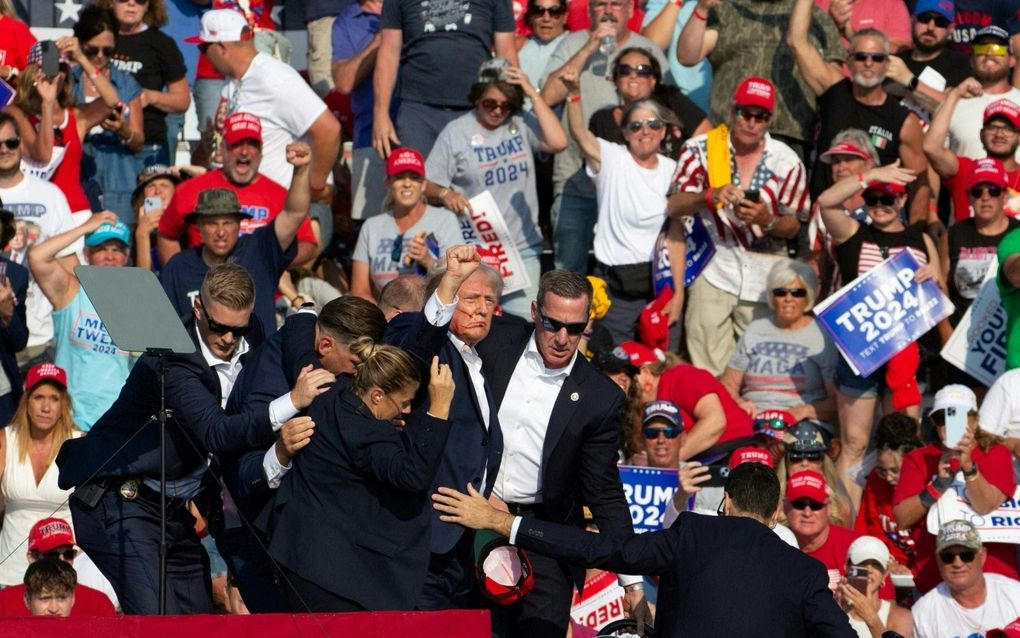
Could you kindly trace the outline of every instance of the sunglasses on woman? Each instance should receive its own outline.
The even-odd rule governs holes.
[[[543,329],[547,331],[556,333],[563,329],[567,331],[568,335],[575,336],[582,334],[584,330],[587,326],[587,322],[580,322],[572,323],[562,322],[540,314],[541,322]]]
[[[637,132],[646,126],[651,130],[656,131],[662,130],[665,125],[663,121],[657,118],[650,118],[646,120],[632,120],[627,123],[627,127],[630,131]]]
[[[883,63],[889,58],[888,54],[879,52],[854,52],[851,57],[858,62],[864,62],[870,59],[875,63]]]
[[[787,296],[791,296],[795,298],[806,298],[808,291],[804,288],[776,288],[772,290],[773,296],[781,298]]]
[[[971,198],[975,199],[979,199],[987,193],[991,198],[997,198],[1002,194],[1003,190],[1001,187],[993,185],[983,186],[978,185],[970,188],[968,192]]]
[[[823,452],[801,452],[791,451],[787,453],[787,459],[791,464],[795,464],[804,461],[820,462],[823,457]]]
[[[114,52],[114,47],[100,47],[89,45],[87,45],[81,48],[83,52],[87,57],[92,58],[96,57],[100,53],[102,53],[104,57],[109,58]]]
[[[551,17],[558,17],[564,15],[567,10],[565,6],[560,5],[549,7],[541,7],[536,5],[532,5],[529,10],[529,13],[534,16],[547,15]]]
[[[632,66],[628,64],[620,64],[617,68],[617,76],[628,76],[635,74],[640,77],[652,77],[654,74],[654,70],[652,66],[647,64],[639,64],[635,66]]]
[[[498,109],[504,112],[509,111],[511,104],[507,101],[499,101],[491,98],[487,98],[480,101],[482,108],[490,112]]]
[[[880,203],[885,206],[893,206],[896,202],[896,196],[889,194],[865,193],[863,197],[865,204],[870,207],[875,207]]]
[[[662,427],[644,427],[642,431],[645,438],[649,440],[656,440],[660,435],[664,435],[668,439],[673,439],[680,435],[681,429],[672,425],[666,425]]]
[[[801,510],[809,509],[816,512],[819,511],[825,507],[825,503],[819,503],[811,499],[803,498],[791,502],[792,509]]]
[[[973,550],[958,551],[960,552],[947,551],[939,552],[939,558],[941,562],[948,565],[954,563],[957,556],[961,559],[963,563],[970,563],[975,559],[977,551]]]

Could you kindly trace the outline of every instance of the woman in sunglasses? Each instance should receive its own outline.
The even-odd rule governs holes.
[[[776,262],[767,276],[768,303],[773,312],[772,317],[757,319],[749,324],[738,342],[736,349],[720,380],[737,402],[752,416],[763,410],[787,410],[797,421],[808,418],[832,421],[836,417],[834,379],[838,353],[827,333],[822,330],[810,312],[815,300],[818,282],[814,271],[805,262],[786,259]]]
[[[916,228],[905,226],[903,208],[907,199],[906,186],[916,178],[915,172],[901,167],[898,160],[893,163],[842,179],[819,195],[818,203],[824,223],[832,237],[840,273],[845,281],[850,281],[903,251],[909,251],[920,266],[914,275],[917,282],[933,279],[943,288],[938,254],[933,240]],[[841,356],[837,365],[837,406],[842,447],[837,465],[847,490],[857,504],[860,500],[861,486],[848,478],[850,469],[863,460],[874,423],[876,407],[884,386],[889,388],[891,410],[903,411],[919,419],[921,398],[916,379],[919,356],[916,343],[911,343],[884,366],[866,377],[857,376]],[[860,222],[846,214],[844,202],[859,191],[863,191],[863,199],[870,224]]]
[[[144,142],[141,88],[132,75],[111,65],[117,21],[112,12],[97,5],[90,5],[83,8],[73,30],[75,45],[71,54],[77,59],[84,59],[95,68],[90,73],[82,63],[72,68],[71,74],[75,101],[80,104],[103,104],[105,116],[98,125],[86,131],[83,140],[83,155],[81,175],[87,193],[98,203],[98,195],[102,196],[102,208],[113,211],[121,220],[130,225],[134,225],[135,211],[131,204],[131,196],[136,184],[138,169],[135,154],[142,149]],[[109,81],[119,99],[111,106],[106,105],[96,86],[90,79],[89,73],[97,74]]]
[[[541,268],[539,259],[542,240],[540,230],[534,152],[554,154],[566,149],[567,139],[559,120],[520,68],[511,65],[501,57],[484,62],[468,97],[475,108],[449,123],[439,135],[428,157],[426,165],[429,176],[426,193],[431,203],[444,206],[460,216],[470,211],[469,199],[485,191],[491,193],[507,225],[509,234],[522,258],[531,283],[529,288],[504,295],[500,302],[504,310],[525,317],[529,317],[531,300],[536,297]],[[525,96],[532,102],[532,112],[521,115]]]
[[[58,471],[53,461],[64,441],[81,436],[73,421],[71,404],[65,371],[50,362],[31,367],[26,376],[25,389],[10,424],[0,430],[0,496],[5,504],[0,542],[0,587],[20,584],[28,564],[24,542],[34,524],[40,519],[54,516],[69,521],[71,517],[67,502],[71,490],[60,490],[57,483]]]
[[[852,523],[850,502],[842,483],[837,479],[836,466],[828,455],[832,435],[821,427],[817,421],[803,420],[791,427],[784,435],[785,455],[776,466],[776,473],[780,480],[781,489],[785,490],[787,478],[799,472],[809,470],[821,474],[825,480],[829,496],[828,518],[831,523],[848,527]],[[780,514],[780,520],[785,523],[784,514]]]
[[[559,76],[568,91],[567,110],[570,131],[586,161],[588,175],[594,181],[598,206],[597,226],[593,244],[596,263],[594,274],[605,280],[612,304],[600,324],[607,328],[615,343],[634,339],[636,321],[652,294],[652,255],[656,240],[666,218],[666,198],[677,162],[659,153],[670,125],[678,125],[675,116],[652,98],[631,102],[621,113],[620,128],[625,144],[619,144],[600,138],[590,131],[583,119],[579,74],[569,67]],[[683,227],[676,223],[677,230],[668,236],[675,281],[683,281]],[[678,323],[670,336],[675,344],[679,337]]]

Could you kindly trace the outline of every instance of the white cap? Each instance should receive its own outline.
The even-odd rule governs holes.
[[[240,12],[228,9],[218,9],[207,11],[201,18],[201,29],[199,35],[185,38],[185,42],[196,44],[206,43],[233,42],[254,39],[254,34],[244,16]]]
[[[929,414],[951,407],[962,408],[969,412],[979,410],[975,393],[969,388],[963,385],[957,384],[952,384],[943,387],[935,394],[933,406]]]
[[[848,550],[847,558],[849,562],[855,565],[859,565],[864,562],[870,560],[878,562],[884,570],[888,567],[890,556],[888,548],[881,540],[873,536],[863,536],[856,539],[850,546]]]

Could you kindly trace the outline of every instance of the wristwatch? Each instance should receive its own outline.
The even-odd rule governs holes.
[[[919,84],[919,79],[917,75],[913,75],[910,81],[908,82],[907,87],[910,91],[916,91]]]

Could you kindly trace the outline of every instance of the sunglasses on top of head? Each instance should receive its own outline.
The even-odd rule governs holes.
[[[541,324],[544,330],[556,333],[565,328],[569,336],[575,336],[581,335],[587,326],[587,322],[577,322],[575,323],[563,322],[550,318],[543,314],[540,314]]]
[[[660,434],[664,435],[667,439],[673,439],[680,435],[681,429],[673,425],[666,425],[662,426],[647,426],[642,429],[644,437],[649,440],[654,440],[658,438]]]

